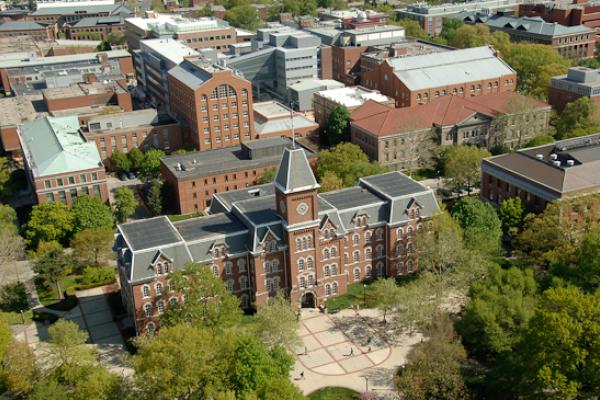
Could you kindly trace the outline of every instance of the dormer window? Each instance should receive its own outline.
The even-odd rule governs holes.
[[[161,263],[160,262],[156,264],[156,272],[158,275],[162,275],[163,273],[163,267]]]

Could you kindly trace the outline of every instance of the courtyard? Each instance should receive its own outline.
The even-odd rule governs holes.
[[[356,311],[348,308],[335,314],[324,314],[315,309],[302,309],[299,334],[303,342],[296,350],[296,360],[292,374],[293,381],[307,394],[324,387],[332,386],[345,387],[361,392],[367,390],[374,391],[381,395],[393,395],[394,391],[393,377],[398,367],[405,363],[406,357],[411,347],[422,339],[421,334],[403,335],[395,338],[382,322],[382,315],[377,309],[367,309]]]

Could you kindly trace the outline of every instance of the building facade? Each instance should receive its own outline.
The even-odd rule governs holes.
[[[596,105],[596,116],[600,118],[600,70],[594,70],[583,67],[571,67],[566,75],[556,76],[552,78],[548,95],[548,101],[558,112],[562,112],[567,104],[582,97],[589,97]]]
[[[600,165],[600,134],[562,140],[551,144],[525,149],[512,153],[487,158],[482,161],[481,187],[480,198],[499,207],[504,199],[519,197],[528,210],[535,212],[541,212],[551,202],[576,198],[600,192],[600,177],[597,172]]]
[[[121,16],[108,16],[106,17],[90,17],[84,18],[74,24],[67,24],[64,28],[67,39],[74,40],[108,40],[108,36],[113,32],[124,32],[124,18]]]
[[[198,60],[187,60],[171,69],[168,75],[168,83],[170,98],[169,111],[176,119],[186,124],[189,129],[189,135],[186,142],[201,151],[233,146],[250,139],[254,136],[254,123],[252,89],[250,82],[237,76],[232,70],[223,68]]]
[[[284,149],[292,146],[292,141],[288,138],[272,138],[247,142],[240,145],[222,149],[168,156],[161,160],[161,173],[172,195],[174,202],[172,206],[182,214],[197,212],[201,212],[210,207],[211,201],[216,194],[229,192],[251,187],[258,184],[264,170],[278,167]],[[296,145],[304,150],[311,166],[315,168],[317,155],[309,149]]]
[[[535,137],[546,132],[548,128],[551,110],[549,105],[512,92],[496,95],[481,96],[474,100],[457,96],[445,96],[423,105],[406,108],[392,108],[370,100],[351,114],[351,141],[356,144],[373,160],[394,170],[399,170],[432,167],[439,146],[460,145],[471,145],[491,149],[498,146],[502,146],[512,149],[518,149]]]
[[[592,1],[573,0],[561,2],[547,1],[525,2],[519,5],[518,12],[520,16],[535,17],[542,17],[546,22],[555,23],[567,26],[573,26],[584,25],[595,30],[597,36],[600,31],[600,5]]]
[[[374,67],[368,78],[363,80],[363,86],[377,90],[386,95],[395,99],[397,107],[409,107],[419,104],[425,104],[439,97],[449,95],[464,97],[472,97],[516,91],[516,72],[498,56],[493,48],[486,46],[480,47],[406,57],[387,58],[380,64]]]
[[[40,118],[26,123],[19,127],[19,138],[24,158],[25,169],[29,182],[34,190],[38,203],[49,202],[60,202],[69,205],[79,196],[99,196],[105,204],[109,201],[105,170],[102,164],[95,143],[86,141],[79,131],[79,122],[76,116],[56,118],[52,117]]]
[[[121,82],[111,82],[107,83],[97,82],[88,82],[84,83],[77,83],[64,87],[46,89],[42,90],[42,95],[44,103],[48,112],[53,113],[63,110],[77,109],[86,107],[93,108],[100,108],[108,106],[116,106],[126,112],[133,110],[132,99],[125,83]]]
[[[272,189],[263,193],[246,189],[215,196],[213,215],[172,223],[165,216],[120,225],[116,244],[122,295],[125,306],[135,322],[136,332],[141,335],[158,329],[160,315],[170,306],[176,305],[181,299],[170,284],[169,272],[180,269],[188,262],[208,264],[216,276],[221,276],[229,290],[239,297],[242,308],[256,307],[282,290],[295,307],[315,307],[324,304],[326,299],[346,293],[348,284],[371,278],[409,274],[418,269],[414,248],[415,235],[439,209],[433,191],[397,172],[361,178],[357,187],[317,195],[318,185],[303,149],[285,149]]]
[[[42,25],[33,21],[8,21],[0,24],[0,38],[12,38],[16,39],[24,36],[28,36],[37,41],[53,41],[57,38],[58,33],[56,24]]]
[[[104,17],[113,16],[130,17],[133,13],[132,11],[120,3],[99,4],[87,5],[83,2],[73,2],[65,5],[54,7],[47,7],[39,8],[31,13],[31,17],[34,21],[45,24],[57,24],[62,28],[64,24],[74,24],[83,19],[89,17]]]
[[[484,23],[493,31],[501,31],[507,33],[513,41],[522,41],[549,45],[556,49],[558,53],[567,58],[576,59],[582,59],[594,57],[596,38],[595,30],[584,25],[570,26],[566,26],[554,23],[545,22],[541,17],[496,16],[489,19]]]

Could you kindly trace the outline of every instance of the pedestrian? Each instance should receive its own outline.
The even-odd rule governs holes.
[[[305,379],[304,372],[303,370],[300,375],[301,379],[304,380]]]
[[[371,344],[372,340],[372,337],[368,337],[367,345],[368,343],[368,345]]]
[[[306,345],[305,347],[304,345],[304,355],[306,356],[308,352],[307,349]]]
[[[371,350],[371,346],[368,347],[368,351],[370,354]]]
[[[353,348],[351,347],[350,351],[349,356],[353,356]]]

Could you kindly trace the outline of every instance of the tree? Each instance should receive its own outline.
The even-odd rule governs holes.
[[[39,381],[35,382],[33,386],[33,390],[27,398],[30,400],[71,400],[71,397],[66,388],[53,379],[46,379]]]
[[[9,160],[5,157],[0,157],[0,195],[5,194],[6,188],[6,186],[10,179],[11,173]]]
[[[559,399],[592,398],[600,393],[600,324],[600,296],[596,294],[585,294],[575,287],[563,287],[547,289],[542,296],[535,313],[529,322],[529,326],[520,344],[516,349],[516,354],[522,355],[519,365],[513,370],[521,376],[519,388],[520,393],[531,398],[548,398]],[[519,369],[523,370],[521,375]]]
[[[22,310],[28,310],[29,306],[25,284],[23,282],[7,283],[0,288],[0,308],[5,311],[10,312],[18,312]]]
[[[16,225],[17,221],[17,217],[16,212],[13,208],[8,205],[0,204],[0,230],[5,228],[12,231],[17,232],[17,227]]]
[[[274,182],[277,170],[275,167],[271,167],[263,170],[258,180],[258,184],[265,184]]]
[[[145,156],[144,155],[139,148],[135,147],[134,146],[127,154],[127,156],[130,161],[131,165],[131,169],[134,171],[138,171],[143,163],[144,161]]]
[[[95,364],[97,360],[94,351],[89,347],[85,345],[88,338],[87,332],[80,330],[77,324],[71,321],[60,319],[48,329],[49,341],[51,352],[51,361],[60,377],[67,380],[71,379],[73,374],[79,373],[78,369]]]
[[[298,16],[311,15],[316,16],[317,12],[317,0],[298,1],[296,0],[283,0],[282,8],[282,12],[290,12],[294,16]]]
[[[250,5],[241,5],[232,8],[226,11],[224,18],[227,21],[233,26],[247,30],[254,31],[262,25],[262,21],[258,17],[256,9]]]
[[[350,139],[350,116],[346,106],[336,106],[331,112],[327,120],[324,131],[327,142],[330,146],[334,146],[342,142],[348,142]]]
[[[114,223],[110,208],[105,204],[99,196],[82,196],[77,198],[71,206],[71,210],[74,216],[74,220],[73,229],[75,233],[85,229],[100,228],[112,230]]]
[[[269,299],[267,303],[259,308],[256,317],[256,336],[260,338],[264,345],[269,349],[279,346],[291,349],[295,348],[300,342],[298,334],[299,323],[297,317],[290,304],[281,293],[277,297]]]
[[[30,218],[26,225],[26,231],[25,236],[30,247],[35,249],[40,241],[58,241],[64,243],[73,230],[74,224],[74,216],[67,206],[62,203],[43,203],[33,206]]]
[[[4,227],[0,226],[0,237],[2,237],[2,244],[0,247],[0,265],[4,265],[14,263],[23,257],[24,253],[24,243],[22,237],[11,227]]]
[[[449,43],[453,41],[456,30],[460,28],[465,24],[461,19],[455,18],[443,18],[442,31],[440,37],[444,39],[445,43]]]
[[[526,214],[526,210],[520,198],[518,197],[514,197],[502,201],[500,207],[497,211],[498,217],[500,220],[503,232],[510,238],[516,237],[522,228],[524,220]]]
[[[111,45],[122,45],[126,43],[126,39],[124,34],[122,31],[118,30],[114,30],[108,35],[107,40]]]
[[[412,400],[446,399],[450,400],[466,398],[468,393],[461,372],[466,360],[466,353],[459,340],[454,334],[452,323],[447,315],[440,315],[434,320],[430,339],[418,344],[409,351],[406,365],[400,370],[396,379],[396,384],[399,392],[403,399]]]
[[[113,256],[112,245],[114,241],[114,235],[112,230],[104,228],[89,228],[78,232],[71,241],[71,247],[73,250],[73,255],[80,265],[85,266],[94,266],[98,267],[105,264]]]
[[[133,215],[138,205],[138,202],[133,191],[126,187],[123,186],[116,189],[114,193],[114,209],[113,213],[117,222],[122,223],[126,221],[129,216]]]
[[[444,175],[447,179],[450,186],[455,190],[459,190],[465,188],[469,190],[478,184],[480,179],[480,166],[482,159],[491,155],[486,149],[478,148],[474,146],[463,145],[459,146],[450,146],[444,149],[442,153],[441,160]]]
[[[190,321],[196,326],[206,327],[215,333],[236,325],[240,320],[242,314],[237,297],[230,293],[220,277],[215,275],[209,266],[200,264],[188,263],[183,270],[176,271],[171,275],[176,289],[185,296],[186,302],[175,307],[170,307],[165,316],[164,321],[169,325]]]
[[[270,379],[262,385],[258,393],[258,397],[263,400],[306,400],[306,397],[302,393],[297,386],[292,383],[287,377],[276,378]]]
[[[164,4],[162,0],[152,0],[151,3],[151,9],[157,12],[165,12],[166,10]]]
[[[484,203],[477,198],[469,197],[463,197],[456,202],[452,207],[451,212],[452,217],[457,221],[463,230],[464,236],[464,242],[466,247],[474,250],[481,251],[487,254],[498,254],[500,251],[500,241],[502,233],[501,227],[501,223],[495,210],[489,203]]]
[[[439,306],[440,302],[440,297],[438,296],[440,281],[430,272],[423,272],[415,279],[403,285],[398,287],[398,312],[394,320],[395,324],[400,331],[407,330],[410,334],[414,333],[417,328],[425,326],[431,321]]]
[[[526,143],[524,147],[528,148],[529,147],[535,147],[540,146],[546,144],[552,143],[555,141],[554,137],[553,137],[549,135],[539,135],[530,140],[530,141]]]
[[[343,183],[342,179],[337,176],[334,172],[330,171],[326,171],[320,180],[320,185],[319,192],[327,192],[337,190],[343,188]]]
[[[470,301],[465,307],[462,318],[458,324],[458,330],[469,350],[475,354],[486,356],[493,356],[501,352],[511,351],[520,338],[529,321],[534,313],[536,303],[537,285],[532,269],[522,270],[513,267],[507,270],[502,269],[498,266],[492,266],[484,281],[474,283],[469,292]]]
[[[149,398],[162,398],[166,399],[185,398],[206,398],[203,393],[214,391],[220,391],[227,387],[227,374],[230,369],[229,364],[232,358],[232,348],[227,337],[212,335],[210,331],[188,324],[178,324],[173,326],[161,328],[160,335],[150,336],[138,340],[138,350],[132,361],[135,372],[135,378],[141,391]]]
[[[0,311],[0,360],[3,360],[13,340],[12,335],[12,331],[10,327],[4,317]]]
[[[588,292],[595,292],[600,285],[600,227],[594,227],[585,234],[578,246],[575,262],[570,262],[560,261],[551,266],[551,271],[553,275],[563,278],[576,285],[580,288]]]
[[[154,179],[158,179],[160,175],[160,159],[164,157],[165,153],[161,150],[157,149],[150,149],[144,153],[144,158],[142,162],[138,167],[138,176],[143,180],[147,182],[151,181]]]
[[[561,139],[580,136],[595,132],[598,128],[599,122],[596,118],[596,105],[592,99],[584,96],[572,102],[568,103],[560,114],[556,123],[556,138]]]
[[[379,309],[383,311],[383,322],[387,323],[386,317],[388,312],[394,309],[398,304],[398,288],[394,279],[386,279],[380,278],[373,283],[371,287],[373,295],[374,302]]]
[[[2,377],[6,386],[11,392],[19,394],[27,394],[33,389],[33,385],[36,380],[38,373],[35,356],[32,350],[28,344],[15,339],[7,349],[4,356],[0,353],[0,359],[4,360],[3,364]]]
[[[112,167],[112,169],[118,172],[129,172],[132,167],[132,163],[128,156],[120,150],[117,149],[113,151],[110,159],[110,163]]]
[[[369,162],[368,158],[364,152],[357,145],[350,143],[341,143],[332,150],[325,150],[320,153],[320,157],[317,163],[317,175],[322,179],[329,170],[342,180],[344,187],[348,187],[355,186],[360,177],[379,174],[388,170],[376,163]]]
[[[461,26],[456,28],[453,33],[448,39],[448,44],[453,47],[462,48],[467,48],[491,45],[502,52],[505,47],[511,42],[508,34],[499,31],[493,32],[484,24],[478,24],[472,25],[464,24]]]
[[[424,39],[428,38],[428,34],[423,30],[418,21],[410,19],[401,19],[396,21],[392,21],[393,24],[401,26],[405,28],[405,32],[407,36],[413,37],[419,39]]]
[[[36,273],[44,280],[47,285],[53,285],[56,287],[59,298],[62,299],[62,293],[60,283],[62,279],[72,271],[72,264],[70,258],[61,250],[54,249],[46,252],[34,262],[32,269]]]
[[[148,208],[153,216],[160,215],[162,211],[163,206],[162,205],[162,183],[158,180],[153,180],[150,185],[147,196],[146,201]]]

